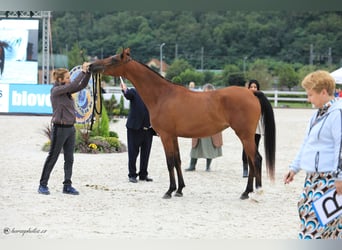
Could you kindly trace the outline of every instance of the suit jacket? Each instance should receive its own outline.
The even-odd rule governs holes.
[[[146,107],[141,98],[134,87],[129,89],[127,87],[126,92],[122,91],[126,99],[130,101],[130,108],[127,121],[126,123],[126,127],[130,129],[137,129],[135,130],[141,129],[145,127],[149,128],[151,126],[150,121],[149,113]]]
[[[219,132],[219,133],[212,135],[211,138],[213,145],[216,148],[221,147],[223,145],[222,132]],[[192,148],[195,148],[197,145],[199,141],[199,138],[192,138]]]

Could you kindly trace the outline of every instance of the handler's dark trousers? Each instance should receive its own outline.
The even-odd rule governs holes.
[[[64,157],[64,180],[63,185],[71,185],[71,180],[74,157],[75,133],[75,129],[73,125],[54,125],[52,129],[52,133],[51,146],[49,153],[44,164],[44,165],[40,181],[40,185],[47,186],[50,175],[57,161],[63,147]]]
[[[143,179],[147,177],[148,173],[147,169],[148,165],[152,142],[153,138],[153,132],[151,128],[146,130],[142,129],[137,130],[133,129],[127,129],[128,154],[128,168],[129,172],[128,177],[136,178],[139,174],[139,178]],[[140,170],[138,175],[136,172],[136,162],[139,152],[140,149]]]

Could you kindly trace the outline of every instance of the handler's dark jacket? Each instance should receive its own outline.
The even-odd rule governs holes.
[[[127,120],[126,125],[127,128],[132,129],[138,130],[144,128],[142,127],[150,128],[151,124],[150,123],[150,119],[148,110],[135,88],[127,88],[126,92],[122,91],[126,99],[130,100],[130,109]]]
[[[52,123],[56,124],[71,125],[75,123],[76,119],[75,112],[74,101],[71,94],[79,91],[86,87],[88,83],[91,74],[87,73],[81,72],[73,81],[68,84],[62,84],[59,82],[55,82],[53,86],[50,91],[51,95],[50,97],[53,111],[52,118]]]

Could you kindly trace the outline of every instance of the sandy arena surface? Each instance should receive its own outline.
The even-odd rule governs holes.
[[[303,138],[306,125],[313,109],[275,109],[277,131],[276,181],[272,184],[267,177],[263,162],[263,193],[257,202],[251,199],[242,201],[238,198],[245,188],[247,180],[242,178],[241,145],[231,128],[223,131],[224,144],[222,157],[213,160],[211,172],[205,172],[205,159],[199,159],[196,172],[183,172],[186,186],[183,190],[184,196],[166,200],[161,198],[170,184],[163,149],[160,138],[154,137],[149,166],[149,175],[155,181],[149,182],[128,183],[127,152],[108,154],[75,154],[73,184],[80,192],[79,197],[62,194],[63,168],[63,154],[59,159],[51,175],[49,183],[51,196],[38,195],[37,190],[42,169],[47,153],[40,150],[47,139],[43,133],[43,128],[49,123],[51,116],[0,116],[1,137],[0,218],[2,231],[0,238],[5,239],[97,239],[284,239],[296,239],[299,222],[296,206],[305,174],[300,172],[292,184],[285,186],[282,180],[289,164],[295,156]],[[188,166],[191,140],[187,138],[179,138],[183,170]],[[126,136],[125,119],[111,124],[111,129],[119,134],[120,140],[126,144]],[[261,142],[260,151],[264,155],[263,142]]]

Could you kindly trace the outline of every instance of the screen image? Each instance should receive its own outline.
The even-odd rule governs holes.
[[[17,84],[37,84],[38,78],[38,38],[39,20],[22,20],[2,19],[0,22],[0,83]]]

